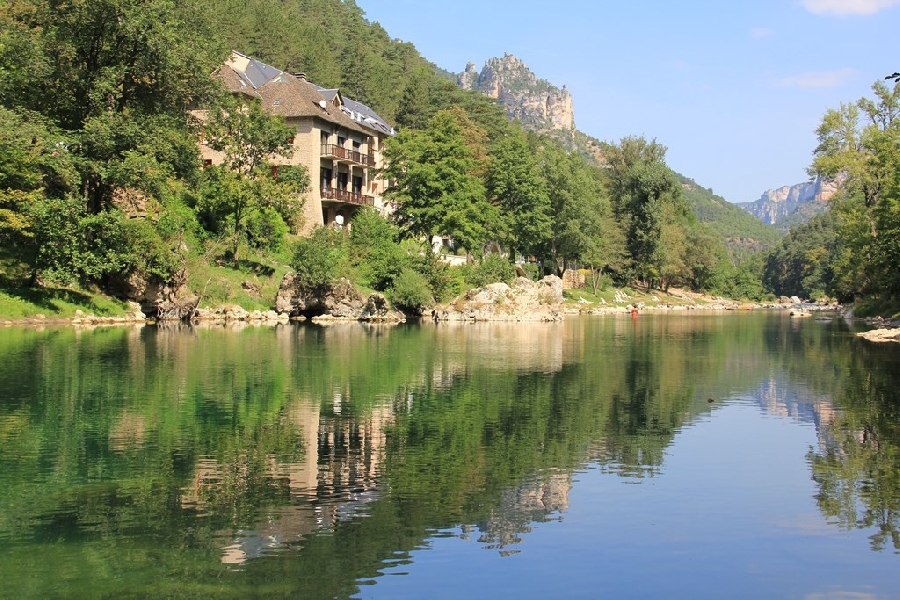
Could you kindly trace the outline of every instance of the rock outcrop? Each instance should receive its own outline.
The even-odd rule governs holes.
[[[789,186],[784,186],[764,192],[759,199],[753,202],[738,203],[737,205],[757,217],[765,223],[782,228],[789,228],[791,224],[806,222],[813,216],[826,211],[828,207],[828,202],[834,195],[846,179],[844,175],[831,180],[825,180],[819,177],[814,181],[801,183]]]
[[[563,289],[562,280],[553,274],[535,282],[523,277],[516,278],[510,286],[505,283],[493,283],[481,288],[470,290],[449,304],[438,306],[433,312],[433,318],[438,321],[555,321],[563,319]]]
[[[392,309],[383,294],[373,293],[367,299],[346,278],[341,278],[330,288],[322,292],[312,292],[299,285],[293,273],[287,273],[283,278],[276,297],[275,308],[276,313],[294,318],[304,316],[316,319],[332,319],[378,321],[405,321],[405,314]]]
[[[465,71],[458,76],[458,84],[465,89],[476,91],[498,100],[504,105],[510,119],[519,119],[526,128],[539,131],[556,130],[575,131],[572,97],[565,85],[560,89],[545,80],[537,78],[524,62],[508,53],[501,58],[488,59],[479,74],[473,62],[468,64]]]

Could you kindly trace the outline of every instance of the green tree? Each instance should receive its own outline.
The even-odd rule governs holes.
[[[839,218],[837,228],[839,243],[833,265],[836,290],[846,299],[869,296],[900,300],[900,276],[896,275],[900,257],[900,233],[896,225],[900,212],[900,104],[900,83],[890,88],[880,80],[873,85],[875,100],[862,98],[854,104],[843,104],[840,109],[827,111],[817,132],[819,142],[810,172],[829,178],[846,177],[841,194],[834,205]]]
[[[550,204],[545,180],[542,176],[535,152],[537,144],[531,145],[522,129],[512,128],[509,134],[494,144],[490,153],[486,179],[488,194],[493,204],[499,208],[501,218],[496,231],[509,246],[510,260],[514,260],[518,251],[527,254],[538,254],[545,245],[551,234]]]
[[[674,174],[664,163],[666,148],[655,141],[647,142],[643,137],[625,137],[618,145],[605,147],[604,152],[609,164],[609,178],[610,192],[617,215],[626,225],[626,243],[635,274],[644,280],[650,290],[661,275],[666,258],[663,240],[663,231],[667,216],[681,219],[687,215],[688,210],[681,194],[681,188]],[[667,213],[667,207],[674,209]]]
[[[206,169],[201,207],[215,219],[227,219],[233,236],[232,255],[235,265],[239,264],[239,247],[243,238],[246,218],[255,211],[272,209],[285,221],[296,222],[303,203],[302,194],[308,190],[309,180],[305,168],[272,165],[271,161],[274,156],[291,158],[290,140],[294,132],[281,118],[268,115],[256,100],[243,103],[231,98],[224,98],[210,109],[208,120],[204,123],[208,146],[224,154],[224,164]]]
[[[347,242],[345,232],[329,227],[319,227],[314,229],[309,237],[301,238],[297,243],[291,265],[296,275],[296,280],[299,286],[316,295],[324,295],[331,286],[347,271],[348,265]]]
[[[183,120],[185,108],[205,98],[212,84],[209,74],[221,58],[210,52],[204,25],[190,3],[173,3],[166,0],[69,0],[62,2],[23,1],[5,4],[0,12],[0,30],[4,31],[0,45],[0,65],[7,77],[0,78],[0,97],[7,106],[13,105],[39,112],[73,138],[72,152],[80,171],[79,191],[89,211],[96,213],[108,206],[115,188],[123,183],[116,178],[129,153],[148,154],[159,162],[165,153],[158,144],[156,153],[150,152],[156,138],[173,139],[178,135],[162,132],[174,130],[180,133],[179,147],[196,146]],[[186,168],[196,170],[196,149]]]
[[[487,240],[490,228],[497,222],[496,209],[487,201],[484,185],[477,174],[480,166],[464,134],[464,129],[457,114],[449,111],[441,111],[434,116],[425,130],[406,130],[389,140],[385,152],[386,168],[383,175],[394,183],[387,191],[386,196],[399,204],[394,216],[404,234],[412,237],[440,235],[448,235],[467,248],[477,248]]]

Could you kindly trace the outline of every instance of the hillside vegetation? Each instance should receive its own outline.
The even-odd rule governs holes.
[[[210,76],[234,48],[287,71],[302,71],[315,82],[368,105],[397,126],[400,133],[387,144],[388,176],[395,184],[386,194],[399,208],[381,227],[388,242],[412,256],[420,240],[444,234],[453,251],[479,260],[487,249],[501,249],[504,257],[527,259],[534,277],[576,266],[589,269],[603,285],[639,285],[649,290],[677,285],[740,297],[762,296],[759,275],[724,239],[756,238],[704,214],[700,199],[665,163],[665,146],[635,136],[570,152],[557,140],[523,131],[489,98],[459,88],[409,43],[393,39],[352,1],[320,0],[185,2],[114,0],[60,4],[23,0],[0,7],[0,284],[19,301],[72,289],[130,300],[154,290],[171,298],[187,292],[203,304],[235,302],[266,307],[282,273],[308,266],[295,235],[306,172],[266,180],[267,164],[247,173],[200,168],[197,125],[184,117],[190,108],[234,105]],[[399,285],[422,306],[454,289],[435,276],[431,261],[401,261],[402,269],[379,270],[378,258],[363,253],[341,263],[358,284],[398,295]],[[259,106],[248,106],[245,135],[255,135],[277,152],[291,133],[277,119],[267,124]],[[43,303],[50,313],[64,314],[78,304]],[[223,200],[241,198],[241,212]],[[122,211],[137,198],[140,211]],[[465,274],[453,274],[450,280],[467,282]]]

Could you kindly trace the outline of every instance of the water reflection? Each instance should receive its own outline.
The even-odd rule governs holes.
[[[818,440],[808,457],[820,511],[835,526],[870,530],[872,549],[898,548],[900,440],[895,357],[851,338],[843,325],[732,315],[644,317],[636,321],[626,318],[571,319],[562,323],[494,324],[277,326],[236,329],[190,327],[9,330],[0,333],[0,438],[0,566],[52,547],[56,562],[80,572],[64,581],[40,564],[14,572],[11,581],[36,595],[84,585],[103,593],[121,592],[122,578],[108,572],[81,573],[76,565],[110,561],[125,573],[131,593],[241,595],[265,580],[270,595],[348,596],[390,564],[403,562],[437,532],[450,531],[510,560],[528,547],[528,534],[539,524],[561,519],[570,510],[575,474],[587,468],[635,482],[665,477],[666,456],[679,432],[735,401],[751,400],[772,417],[814,423]],[[160,573],[183,572],[170,589],[160,589]]]

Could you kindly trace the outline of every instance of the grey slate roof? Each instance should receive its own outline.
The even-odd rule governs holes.
[[[235,51],[230,61],[216,72],[228,89],[234,93],[241,93],[261,99],[263,106],[272,112],[287,117],[313,116],[363,133],[376,132],[387,135],[394,135],[394,129],[368,106],[342,96],[338,89],[326,89],[309,82],[304,78],[284,72]],[[240,69],[238,64],[246,64]]]

